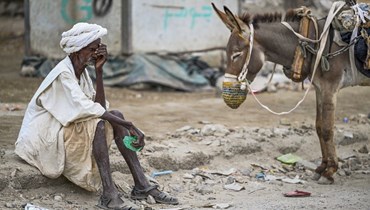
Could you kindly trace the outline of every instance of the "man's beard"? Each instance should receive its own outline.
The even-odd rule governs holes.
[[[96,61],[97,60],[93,58],[89,58],[89,59],[85,64],[88,66],[93,66],[91,67],[95,66]]]

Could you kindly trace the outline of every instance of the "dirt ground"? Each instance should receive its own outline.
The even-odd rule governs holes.
[[[157,209],[198,209],[217,208],[240,209],[370,209],[370,159],[369,150],[370,122],[367,116],[370,111],[370,87],[355,87],[342,90],[338,96],[338,105],[336,113],[336,137],[337,149],[341,167],[337,174],[335,183],[331,185],[321,185],[310,179],[312,175],[309,165],[293,166],[282,164],[275,158],[286,153],[292,153],[313,164],[318,164],[321,154],[318,140],[314,129],[315,115],[315,94],[312,90],[303,104],[291,114],[283,116],[275,116],[262,109],[250,96],[238,110],[232,110],[226,106],[214,90],[204,92],[188,93],[172,91],[161,92],[153,91],[136,91],[127,89],[106,87],[106,94],[112,109],[120,109],[126,117],[147,134],[146,148],[138,154],[144,168],[148,175],[155,171],[172,170],[172,174],[155,177],[163,189],[178,197],[181,203],[177,206],[170,206],[140,202],[136,204]],[[28,78],[19,76],[23,52],[22,21],[1,19],[1,28],[12,22],[13,26],[2,32],[0,40],[0,83],[1,87],[0,94],[0,209],[20,209],[27,203],[50,209],[94,209],[99,193],[90,193],[61,178],[54,180],[45,179],[37,171],[20,160],[13,153],[15,141],[17,137],[26,105],[43,79],[37,78]],[[295,105],[303,95],[303,91],[292,91],[279,89],[277,93],[262,93],[257,95],[261,101],[278,111],[286,111]],[[124,162],[117,153],[115,146],[111,148],[114,176],[116,181],[126,196],[129,191],[125,186],[133,184]],[[299,198],[284,197],[283,193],[297,189],[310,192],[312,196]],[[275,178],[281,176],[293,178],[297,175],[305,183],[291,184]],[[206,134],[206,128],[215,124],[223,125],[215,132]],[[240,191],[225,189],[230,182],[242,187]],[[343,143],[347,133],[353,134],[349,143]],[[265,175],[272,175],[274,179],[258,178],[261,172]],[[348,123],[343,122],[343,118],[350,118]],[[233,171],[229,173],[220,173],[229,170]]]

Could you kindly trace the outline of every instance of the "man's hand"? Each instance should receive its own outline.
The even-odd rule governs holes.
[[[146,146],[145,145],[144,138],[145,136],[142,131],[134,126],[132,122],[128,121],[125,120],[110,113],[111,112],[106,111],[101,117],[102,119],[106,120],[113,125],[116,124],[122,126],[128,130],[130,135],[135,136],[137,136],[137,141],[133,142],[132,145],[133,146],[137,148]]]
[[[136,147],[137,148],[144,147],[145,145],[144,139],[145,135],[137,128],[133,125],[132,125],[129,130],[131,136],[132,135],[137,136],[137,141],[132,142],[132,146]]]
[[[95,70],[98,71],[102,71],[102,68],[107,59],[108,54],[107,50],[107,46],[104,44],[100,43],[98,48],[95,53],[97,58],[96,59],[95,66]]]

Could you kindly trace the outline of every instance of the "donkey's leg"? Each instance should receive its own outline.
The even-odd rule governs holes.
[[[326,153],[326,157],[322,159],[326,164],[326,170],[321,174],[322,176],[318,182],[324,184],[329,184],[334,182],[333,175],[337,171],[338,167],[338,160],[336,152],[336,148],[334,142],[334,129],[335,113],[337,94],[337,90],[332,90],[331,91],[329,87],[326,91],[324,90],[322,94],[322,115],[321,134],[323,141],[322,140]]]
[[[327,162],[327,156],[328,158],[327,152],[327,148],[324,142],[323,135],[322,137],[322,132],[323,126],[322,128],[323,123],[322,119],[323,119],[322,113],[323,107],[323,103],[321,91],[319,88],[316,88],[316,131],[319,139],[321,150],[322,156],[322,160],[321,165],[316,168],[315,172],[316,172],[313,178],[316,181],[320,179],[322,173],[326,170]]]

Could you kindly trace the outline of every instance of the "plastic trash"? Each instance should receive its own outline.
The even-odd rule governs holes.
[[[293,164],[299,161],[300,160],[302,159],[298,156],[294,155],[290,153],[289,153],[278,157],[277,156],[277,160],[278,160],[283,163],[288,164]]]
[[[27,203],[24,208],[24,210],[48,210],[48,209],[40,207],[37,206],[29,203]]]
[[[152,176],[150,177],[154,177],[164,175],[171,174],[174,172],[171,170],[164,170],[166,171],[154,172],[150,175]]]
[[[264,182],[266,175],[263,173],[261,172],[256,174],[256,179],[259,180],[263,180]]]
[[[350,120],[346,117],[344,117],[343,120],[344,123],[348,123],[349,121]]]
[[[281,181],[286,183],[295,184],[304,184],[306,181],[300,179],[298,175],[296,175],[295,178],[292,179],[287,177],[287,178],[282,179]]]
[[[124,145],[129,149],[135,152],[140,151],[141,151],[143,147],[135,148],[137,147],[132,146],[132,143],[136,141],[137,139],[137,137],[135,136],[125,136],[123,139]]]
[[[311,194],[312,193],[303,191],[297,190],[289,192],[286,193],[284,193],[282,194],[286,197],[307,197],[311,195]]]

